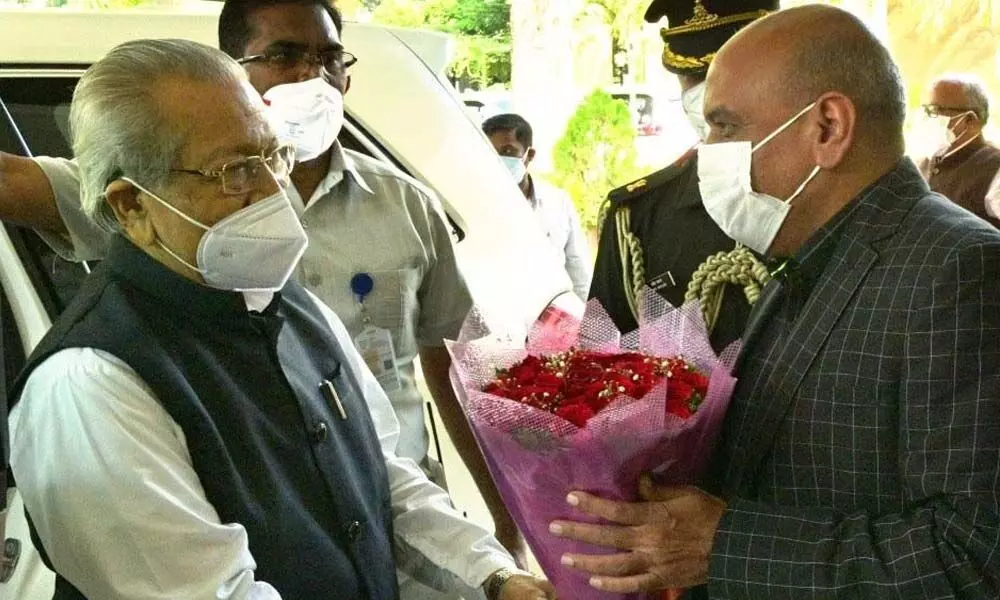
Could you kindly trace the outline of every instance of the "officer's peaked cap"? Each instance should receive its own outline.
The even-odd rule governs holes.
[[[779,0],[654,0],[645,13],[645,18],[648,22],[655,23],[665,16],[669,25],[661,29],[661,36],[664,42],[663,63],[666,69],[677,74],[699,75],[705,72],[721,46],[740,29],[753,21],[779,9]]]

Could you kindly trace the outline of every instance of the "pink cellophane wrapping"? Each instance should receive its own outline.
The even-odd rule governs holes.
[[[553,520],[589,520],[565,503],[567,493],[577,489],[612,500],[636,501],[640,475],[654,472],[658,484],[685,484],[697,482],[708,463],[736,381],[730,374],[740,347],[735,343],[718,357],[711,348],[698,303],[690,303],[676,309],[648,288],[643,296],[639,330],[622,336],[598,301],[590,301],[582,321],[570,318],[554,323],[536,325],[528,336],[527,345],[512,340],[513,335],[488,331],[484,317],[474,310],[466,321],[458,341],[447,344],[453,358],[452,381],[502,497],[549,580],[555,585],[560,598],[571,600],[645,599],[647,595],[612,594],[592,589],[583,573],[561,566],[560,557],[565,553],[608,553],[608,549],[561,539],[547,532]],[[665,413],[667,380],[641,399],[618,398],[580,429],[551,413],[480,391],[500,369],[510,367],[528,355],[560,353],[572,347],[611,353],[635,351],[662,358],[680,356],[711,379],[707,397],[695,415],[686,421]]]

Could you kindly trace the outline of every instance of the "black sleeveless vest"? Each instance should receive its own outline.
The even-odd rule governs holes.
[[[134,369],[184,432],[194,466],[208,499],[224,523],[241,523],[248,533],[250,550],[257,563],[255,579],[272,584],[286,600],[327,598],[394,600],[398,595],[392,547],[392,519],[387,472],[378,439],[361,391],[359,374],[351,370],[338,341],[314,302],[298,284],[290,281],[263,313],[248,312],[242,295],[203,287],[173,273],[120,236],[113,241],[109,258],[90,276],[77,297],[34,352],[10,395],[15,403],[30,372],[52,354],[66,348],[89,347],[109,352]],[[343,419],[319,386],[326,380],[335,386],[348,418]],[[60,577],[57,570],[56,599],[84,598],[71,583]]]

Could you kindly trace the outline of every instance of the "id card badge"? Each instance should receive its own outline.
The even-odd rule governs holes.
[[[384,391],[389,392],[396,391],[401,388],[395,353],[390,331],[372,326],[367,326],[355,339],[356,348]]]

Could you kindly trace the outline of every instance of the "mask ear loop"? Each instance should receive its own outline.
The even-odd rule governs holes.
[[[786,202],[789,206],[804,190],[809,183],[818,175],[822,168],[817,164],[805,181],[800,185],[792,195]]]
[[[767,136],[760,142],[757,145],[753,146],[751,152],[755,152],[768,143],[781,133],[788,128],[804,115],[817,105],[816,100],[803,109],[798,113],[773,132]]]
[[[942,159],[952,156],[963,149],[977,139],[978,136],[969,139],[956,148],[944,154],[941,158]],[[978,116],[974,111],[970,110],[948,120],[949,128],[952,120],[963,118],[969,115],[976,117],[978,121]],[[956,140],[962,136],[956,135]],[[966,135],[964,131],[962,135]]]
[[[799,112],[751,149],[751,153],[755,152],[768,143],[816,106],[818,102],[814,101]],[[821,171],[821,167],[817,165],[807,178],[785,202],[789,204],[803,192],[806,187]]]
[[[141,191],[145,193],[160,203],[169,210],[186,221],[195,226],[200,228],[205,231],[209,231],[210,228],[192,218],[144,187],[128,177],[122,177],[121,179],[129,183]]]
[[[156,200],[175,214],[188,222],[208,232],[209,228],[185,214],[158,196],[128,177],[120,178]],[[204,271],[186,261],[163,243],[157,235],[156,244],[169,255],[183,265],[193,271],[203,275]]]

